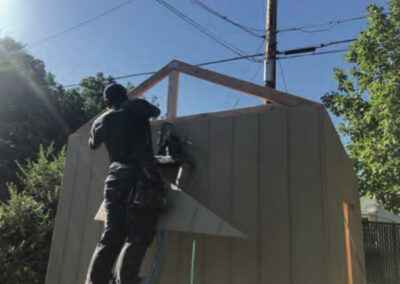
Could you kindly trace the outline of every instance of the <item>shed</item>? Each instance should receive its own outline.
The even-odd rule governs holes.
[[[143,93],[169,75],[168,120],[173,122],[181,135],[190,137],[192,144],[188,150],[195,160],[195,168],[189,182],[185,184],[183,191],[211,212],[242,233],[245,237],[227,237],[222,234],[206,234],[194,229],[194,224],[188,221],[186,230],[172,230],[168,232],[167,246],[161,261],[161,271],[158,284],[187,284],[193,276],[198,284],[254,284],[258,283],[291,284],[358,284],[365,283],[360,207],[356,181],[351,162],[344,149],[327,112],[321,104],[275,90],[174,60],[136,88],[130,95],[135,96]],[[89,123],[69,137],[68,148],[63,185],[58,208],[47,275],[46,284],[60,284],[83,283],[91,255],[102,230],[102,224],[92,220],[102,200],[103,183],[108,161],[104,149],[91,153],[87,146]],[[261,98],[268,103],[256,107],[183,117],[176,117],[179,72]],[[193,255],[193,240],[196,240],[196,256]],[[153,132],[158,129],[155,121]],[[183,211],[181,218],[188,218]]]
[[[375,198],[371,198],[367,197],[363,196],[360,201],[361,205],[361,212],[362,218],[367,220],[371,222],[392,223],[400,224],[400,216],[386,210]]]

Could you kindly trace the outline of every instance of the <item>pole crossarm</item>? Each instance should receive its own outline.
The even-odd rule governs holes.
[[[140,96],[159,82],[168,76],[172,71],[176,71],[194,77],[241,92],[245,94],[255,96],[271,102],[287,106],[296,106],[300,104],[318,104],[318,103],[299,97],[282,92],[266,86],[262,86],[230,76],[206,69],[177,60],[173,60],[168,64],[142,83],[132,91],[129,94],[130,97]]]

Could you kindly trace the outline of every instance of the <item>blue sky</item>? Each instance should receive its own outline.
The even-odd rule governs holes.
[[[174,58],[191,63],[196,63],[235,56],[228,50],[220,46],[191,27],[152,0],[136,0],[130,4],[79,29],[48,42],[27,48],[31,53],[45,62],[48,70],[55,74],[58,81],[64,84],[77,83],[82,77],[101,72],[117,76],[129,73],[157,70]],[[98,14],[124,1],[88,0],[0,0],[0,26],[2,35],[9,35],[24,43],[32,43]],[[317,101],[327,91],[334,90],[336,85],[332,73],[333,68],[344,66],[343,53],[334,55],[316,56],[281,61],[285,76],[288,92]],[[334,19],[339,19],[363,15],[368,4],[373,3],[384,6],[388,1],[348,0],[278,0],[279,4],[278,28],[283,28],[325,22]],[[234,107],[244,107],[258,104],[259,100],[199,81],[188,78],[182,76],[179,105],[180,114],[186,114],[228,109]],[[261,39],[253,37],[202,10],[190,0],[167,0],[172,4],[230,43],[249,53],[260,52]],[[337,26],[327,32],[310,34],[301,32],[280,34],[278,38],[278,48],[282,50],[355,37],[365,27],[366,21],[358,21]],[[262,29],[265,21],[265,0],[242,1],[238,0],[201,0],[208,5],[244,25]],[[257,83],[262,84],[262,64],[244,61],[211,66],[207,68]],[[162,84],[151,93],[159,96],[162,105],[166,94],[165,84]],[[278,89],[285,90],[280,70],[278,68]],[[129,79],[134,85],[139,84],[145,77]]]

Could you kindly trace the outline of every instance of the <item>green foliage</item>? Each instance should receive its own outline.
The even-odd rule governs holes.
[[[10,193],[10,197],[7,203],[0,203],[0,264],[2,271],[0,274],[0,283],[36,284],[40,284],[44,283],[54,222],[59,190],[63,171],[65,156],[64,150],[56,154],[52,146],[45,149],[41,147],[40,151],[36,159],[28,161],[27,165],[21,168],[19,178],[19,185],[9,184],[8,189]]]
[[[44,63],[25,52],[22,45],[9,38],[0,39],[0,200],[8,200],[0,204],[0,283],[34,284],[44,282],[50,245],[65,157],[63,146],[68,135],[104,109],[102,94],[105,87],[113,79],[100,73],[83,79],[78,88],[66,89],[56,82],[54,75],[46,71]],[[9,199],[3,194],[9,191]]]
[[[65,150],[64,148],[54,157],[55,150],[52,144],[48,147],[44,148],[41,146],[38,154],[35,160],[28,160],[25,166],[19,166],[20,170],[20,174],[18,174],[19,182],[24,193],[33,197],[37,201],[44,206],[44,208],[51,218],[55,217],[57,204],[57,200],[63,174],[65,155]]]
[[[62,86],[58,86],[57,90],[54,94],[57,108],[65,121],[67,122],[71,132],[77,130],[80,126],[99,113],[105,108],[102,97],[103,90],[113,79],[110,77],[105,77],[102,73],[98,73],[94,76],[90,76],[82,79],[78,88],[76,88],[65,90]]]
[[[5,186],[6,182],[15,180],[17,168],[15,161],[23,161],[27,158],[32,157],[38,150],[39,145],[48,145],[54,141],[58,145],[62,145],[65,140],[69,130],[68,126],[60,115],[54,106],[50,82],[50,78],[45,69],[43,62],[33,57],[22,50],[22,46],[9,38],[0,39],[0,158],[0,200],[5,191]]]
[[[384,13],[383,9],[374,5],[369,6],[368,28],[359,35],[347,54],[346,61],[352,65],[349,70],[335,69],[335,77],[338,83],[338,90],[327,94],[322,98],[323,102],[333,113],[343,119],[339,129],[350,141],[347,147],[349,154],[354,160],[359,179],[360,190],[362,194],[377,198],[388,209],[394,212],[400,212],[400,70],[400,2],[396,0],[390,0],[388,13]]]
[[[101,73],[83,79],[78,88],[66,90],[56,82],[54,75],[46,71],[44,62],[33,57],[24,50],[22,45],[9,38],[0,39],[0,168],[0,200],[4,200],[6,196],[6,183],[11,181],[16,182],[17,161],[22,162],[34,156],[39,151],[39,145],[49,145],[53,142],[57,149],[65,144],[68,135],[73,132],[104,108],[102,100],[102,93],[104,88],[113,78],[106,77]]]

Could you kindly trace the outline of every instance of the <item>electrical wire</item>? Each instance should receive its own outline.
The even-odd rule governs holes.
[[[193,0],[193,4],[194,3],[207,12],[229,23],[247,33],[255,37],[264,39],[266,37],[257,33],[253,31],[254,29],[245,26],[231,19],[210,7],[202,1],[200,0]]]
[[[265,61],[263,61],[265,57],[265,53],[261,53],[262,50],[264,46],[264,42],[261,42],[257,49],[255,50],[256,54],[260,54],[263,58],[260,60],[256,60],[259,62],[257,63],[262,63]],[[260,65],[258,66],[256,72],[247,80],[250,81],[250,82],[254,80],[261,70],[262,68],[262,64],[258,64]],[[236,95],[236,99],[232,106],[229,108],[234,108],[240,103],[240,99],[243,97],[237,94]],[[230,97],[228,93],[225,97],[225,102],[229,96]]]
[[[286,79],[282,63],[280,63],[282,62],[278,60],[278,64],[280,71],[282,79],[283,85],[284,83],[285,91],[288,92],[288,88]]]
[[[352,38],[350,39],[340,40],[328,42],[326,43],[322,43],[318,45],[312,46],[308,46],[294,49],[290,49],[283,51],[278,51],[277,54],[290,55],[302,53],[307,53],[314,52],[318,49],[341,44],[353,42],[357,40],[357,38]]]
[[[234,57],[223,59],[204,62],[196,64],[194,65],[199,67],[211,65],[225,63],[232,62],[240,60],[252,58],[263,57],[265,53],[256,53],[258,54],[247,55]],[[144,72],[127,74],[119,76],[113,77],[111,77],[115,80],[125,79],[130,78],[151,75],[155,74],[158,71],[151,71],[147,72]],[[64,88],[67,88],[76,87],[80,85],[79,83],[72,83],[74,84],[69,84],[64,86]]]
[[[203,63],[195,64],[195,66],[199,66],[198,67],[210,65],[224,63],[240,60],[245,59],[255,58],[259,57],[264,56],[264,53],[256,53],[258,54],[246,55],[230,58],[224,59],[212,61],[205,62]],[[258,64],[258,61],[257,62]]]
[[[357,40],[357,38],[352,38],[350,39],[349,39],[333,41],[327,43],[323,43],[319,45],[319,48],[327,47],[329,46],[341,44],[353,42]]]
[[[127,1],[121,2],[121,3],[106,10],[101,13],[94,16],[78,23],[70,27],[50,35],[43,38],[37,41],[30,43],[24,45],[23,48],[36,46],[52,40],[59,37],[63,36],[65,34],[81,28],[82,27],[93,22],[118,10],[125,6],[129,5],[130,4],[136,0],[129,0]]]
[[[163,0],[155,0],[156,2],[169,11],[184,21],[215,42],[221,46],[229,50],[233,53],[239,56],[246,56],[246,52],[236,47],[231,44],[220,38],[205,27],[200,24],[177,8],[167,2]]]
[[[252,57],[253,58],[260,57],[264,56],[264,53],[259,53],[257,54],[240,56],[229,58],[219,60],[209,61],[201,63],[194,65],[199,67],[204,66],[232,62],[245,59]],[[298,58],[300,57],[313,56],[332,54],[347,52],[349,49],[338,49],[332,50],[327,51],[317,52],[287,56],[278,56],[275,60],[284,60]],[[146,72],[135,73],[118,76],[113,77],[114,80],[117,80],[143,76],[152,75],[158,71],[150,71]],[[64,85],[64,88],[76,87],[80,85],[79,83],[74,83],[72,84]]]
[[[277,33],[293,32],[297,32],[314,33],[319,32],[328,31],[341,24],[342,24],[350,22],[359,21],[367,18],[369,16],[365,15],[362,15],[364,16],[360,16],[354,17],[341,19],[337,20],[333,20],[323,23],[306,25],[281,29],[278,30]],[[313,30],[306,30],[312,28],[319,28],[321,29]]]
[[[280,56],[275,59],[279,60],[284,60],[297,58],[309,56],[314,56],[323,55],[341,53],[346,52],[349,50],[347,49],[335,49],[337,50],[333,50],[318,52],[303,54],[296,55],[290,56]]]

